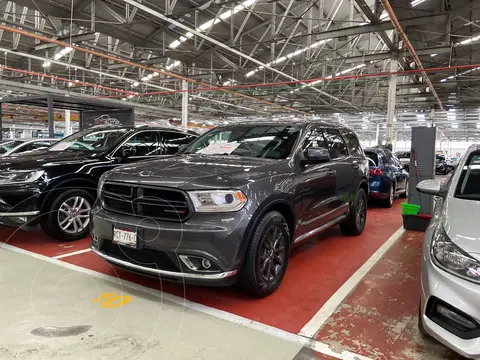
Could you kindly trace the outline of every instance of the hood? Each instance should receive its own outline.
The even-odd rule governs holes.
[[[66,151],[62,152],[56,151],[39,150],[29,154],[22,154],[15,156],[8,156],[0,158],[0,171],[5,171],[43,169],[54,166],[64,165],[70,163],[77,163],[97,161],[95,156],[92,156],[92,153],[87,153],[80,151]]]
[[[112,181],[132,182],[140,184],[173,187],[185,190],[218,189],[236,188],[258,179],[276,175],[288,171],[287,160],[278,160],[232,156],[212,155],[179,155],[172,157],[146,161],[122,166],[110,171],[107,180]]]
[[[480,201],[459,199],[451,197],[448,197],[446,201],[443,224],[445,232],[450,239],[463,250],[470,254],[476,254],[475,258],[480,258],[480,234],[477,222],[480,217]]]

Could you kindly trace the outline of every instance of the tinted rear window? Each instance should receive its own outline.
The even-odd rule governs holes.
[[[378,161],[378,157],[377,153],[369,151],[365,151],[365,156],[366,154],[367,159],[369,159],[369,166],[378,166],[379,162]],[[373,164],[372,162],[373,160]]]

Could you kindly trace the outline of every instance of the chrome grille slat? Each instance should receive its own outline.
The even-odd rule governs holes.
[[[112,183],[106,183],[100,195],[103,206],[108,210],[120,213],[178,222],[184,221],[191,213],[189,204],[185,193],[179,190],[166,188],[159,188]]]

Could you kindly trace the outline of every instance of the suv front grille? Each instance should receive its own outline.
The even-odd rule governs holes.
[[[101,197],[104,207],[108,210],[115,212],[164,220],[175,221],[183,221],[187,219],[190,214],[190,210],[186,196],[186,194],[179,190],[172,189],[135,186],[127,184],[107,183],[102,190]]]

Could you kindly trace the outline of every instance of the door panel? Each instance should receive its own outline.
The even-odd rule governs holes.
[[[331,220],[332,212],[332,206],[334,208],[336,180],[335,171],[330,168],[331,162],[319,164],[309,164],[301,165],[302,174],[304,181],[300,184],[302,199],[302,208],[300,218],[300,224],[295,235],[298,237],[316,229]],[[299,157],[303,160],[304,154],[308,148],[315,147],[326,148],[325,138],[321,129],[315,128],[311,128],[307,134],[301,148]]]
[[[335,201],[332,207],[340,209],[336,216],[342,215],[345,211],[344,205],[349,203],[352,191],[351,187],[353,183],[354,173],[354,166],[359,164],[354,155],[349,155],[345,142],[339,131],[335,129],[327,128],[325,131],[325,136],[330,153],[331,158],[330,169],[336,171],[336,178]],[[356,160],[358,164],[354,164]]]

